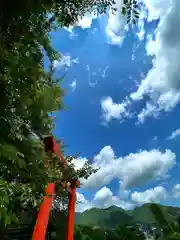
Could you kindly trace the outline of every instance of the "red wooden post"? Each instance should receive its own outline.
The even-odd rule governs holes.
[[[55,189],[55,184],[53,183],[49,183],[46,189],[46,194],[49,196],[44,196],[44,198],[39,210],[37,218],[36,223],[33,234],[32,239],[35,240],[45,240],[46,233],[49,217],[50,212],[51,210],[53,199],[53,197]]]
[[[68,212],[67,228],[66,231],[66,240],[73,240],[74,238],[74,218],[75,210],[76,194],[76,185],[74,184],[71,189],[72,189],[70,194],[69,192]]]
[[[53,183],[49,183],[46,189],[46,194],[51,195],[49,196],[44,196],[44,199],[42,204],[41,204],[33,234],[32,240],[45,240],[46,233],[48,222],[50,211],[52,206],[54,191],[55,193],[55,184]],[[80,187],[80,183],[78,180],[71,182],[72,186],[70,187],[69,188],[66,184],[66,188],[69,193],[68,214],[68,220],[67,227],[66,240],[73,240],[74,238],[74,216],[75,212],[76,192],[76,187]],[[63,164],[64,168],[68,168],[68,165],[63,156],[60,150],[58,145],[51,135],[48,137],[44,138],[45,150],[46,152],[55,153]]]

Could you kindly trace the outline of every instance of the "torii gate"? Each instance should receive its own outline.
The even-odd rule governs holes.
[[[55,192],[55,184],[53,183],[49,183],[45,190],[46,194],[41,205],[38,213],[37,218],[32,237],[32,240],[45,240],[46,232],[48,224],[49,217],[53,201],[53,197]],[[70,186],[66,183],[64,186],[69,193],[68,212],[68,217],[66,233],[66,240],[73,240],[74,238],[74,216],[75,212],[76,192],[76,187],[80,187],[80,183],[78,180],[74,180],[70,182]],[[45,150],[46,152],[50,152],[51,154],[55,153],[63,164],[64,168],[68,168],[68,165],[63,156],[60,150],[60,147],[56,142],[52,136],[51,136],[44,138]]]

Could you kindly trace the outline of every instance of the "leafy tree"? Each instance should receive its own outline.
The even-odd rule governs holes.
[[[105,236],[107,237],[104,239],[109,240],[119,240],[119,236],[117,234],[114,230],[106,229]]]
[[[138,226],[135,225],[129,226],[126,225],[124,226],[117,225],[116,230],[116,232],[120,239],[129,240],[129,239],[136,240],[145,240],[145,235],[139,230]]]
[[[78,240],[85,239],[85,237],[89,237],[89,239],[96,240],[101,240],[99,239],[106,240],[120,240],[118,239],[127,240],[133,239],[131,240],[145,240],[145,237],[143,233],[141,232],[140,231],[136,225],[130,226],[132,227],[124,226],[117,226],[117,228],[115,230],[111,229],[99,228],[95,228],[88,226],[84,226],[78,225],[80,226],[76,226],[75,236],[75,240]]]
[[[52,119],[49,114],[54,111],[60,110],[63,106],[62,99],[64,95],[64,91],[60,88],[58,79],[54,79],[52,70],[44,71],[43,60],[44,52],[48,55],[51,62],[60,56],[51,47],[48,34],[51,29],[50,26],[46,27],[44,23],[45,17],[45,13],[41,5],[32,5],[32,1],[25,4],[23,2],[17,2],[15,6],[5,9],[5,3],[0,10],[1,25],[0,28],[0,88],[1,101],[0,108],[0,205],[0,218],[1,230],[7,224],[19,221],[20,213],[28,209],[37,209],[44,193],[44,189],[47,183],[51,181],[57,182],[57,187],[56,191],[57,195],[61,195],[62,187],[59,183],[62,179],[62,172],[66,180],[73,178],[78,178],[84,176],[88,176],[92,169],[86,164],[85,168],[81,171],[76,172],[71,164],[69,171],[65,171],[56,157],[46,156],[42,140],[45,135],[51,134],[54,124]],[[48,157],[49,166],[48,169],[44,166],[44,160]],[[67,157],[67,161],[71,161],[73,157]],[[15,29],[15,23],[17,28]]]
[[[93,240],[104,240],[109,238],[106,238],[105,230],[102,228],[94,228],[90,226],[84,226],[78,225],[80,226],[76,226],[75,229],[74,239],[77,240],[82,240],[80,239],[84,240],[86,239]]]
[[[134,23],[134,24],[136,23],[136,19],[138,19],[140,14],[140,6],[138,5],[138,1],[136,0],[124,0],[123,3],[122,10],[122,14],[125,16],[127,16],[127,23]]]
[[[166,212],[165,208],[161,206],[156,204],[152,204],[151,209],[156,219],[157,225],[158,223],[159,229],[161,229],[163,231],[163,235],[164,239],[170,240],[174,239],[180,239],[180,230],[179,217],[178,217],[175,219],[170,218],[166,217],[169,215]]]
[[[81,227],[77,226],[75,227],[74,236],[74,240],[82,240],[83,236],[82,237]]]
[[[20,213],[24,212],[28,209],[35,209],[36,212],[43,195],[44,188],[49,181],[55,181],[58,185],[56,192],[57,196],[63,196],[63,200],[67,198],[60,184],[62,180],[62,172],[66,179],[82,177],[88,177],[93,171],[90,166],[86,165],[81,171],[75,171],[73,166],[66,172],[59,163],[57,158],[48,156],[49,169],[44,166],[44,160],[47,156],[44,151],[42,139],[45,136],[50,134],[54,126],[53,120],[49,114],[63,108],[62,99],[65,93],[59,86],[61,79],[54,79],[53,61],[61,59],[61,55],[51,46],[51,40],[49,34],[52,31],[58,26],[66,26],[73,25],[78,19],[83,17],[88,12],[94,12],[98,14],[105,13],[109,8],[113,9],[114,5],[114,0],[100,0],[90,1],[74,0],[52,1],[48,0],[32,1],[18,1],[2,0],[0,6],[0,94],[1,98],[0,111],[0,219],[1,229],[6,225],[20,220]],[[44,56],[48,57],[50,62],[49,69],[44,70]],[[123,5],[127,7],[127,14],[132,13],[128,9],[130,6],[137,7],[133,0],[129,6],[125,0]],[[67,157],[67,159],[70,163],[73,157]]]

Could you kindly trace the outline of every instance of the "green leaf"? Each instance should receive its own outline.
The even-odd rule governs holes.
[[[126,7],[124,5],[122,8],[122,13],[125,17],[126,13]]]

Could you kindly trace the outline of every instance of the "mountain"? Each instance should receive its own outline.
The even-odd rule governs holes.
[[[156,220],[153,213],[152,214],[151,208],[152,204],[148,203],[134,209],[135,210],[128,211],[118,207],[114,206],[104,209],[94,208],[84,211],[86,212],[81,213],[77,213],[75,219],[76,224],[92,226],[106,227],[111,228],[115,228],[116,224],[124,225],[126,224],[131,225],[131,223],[138,223],[147,224],[156,223]],[[180,210],[180,208],[176,207],[164,206],[160,205],[165,211],[166,214],[168,218],[175,218]]]
[[[132,216],[134,221],[136,222],[143,223],[152,223],[156,221],[154,215],[151,210],[151,205],[153,204],[145,204],[139,207],[136,207],[135,209],[130,212],[131,216]]]
[[[117,223],[122,222],[122,224],[127,224],[131,223],[133,219],[128,212],[121,208],[120,208],[114,206],[104,209],[93,208],[85,211],[86,212],[76,215],[75,221],[76,219],[76,224],[80,224],[84,225],[95,226],[105,227],[114,228]],[[120,221],[120,219],[123,219],[123,221]]]

